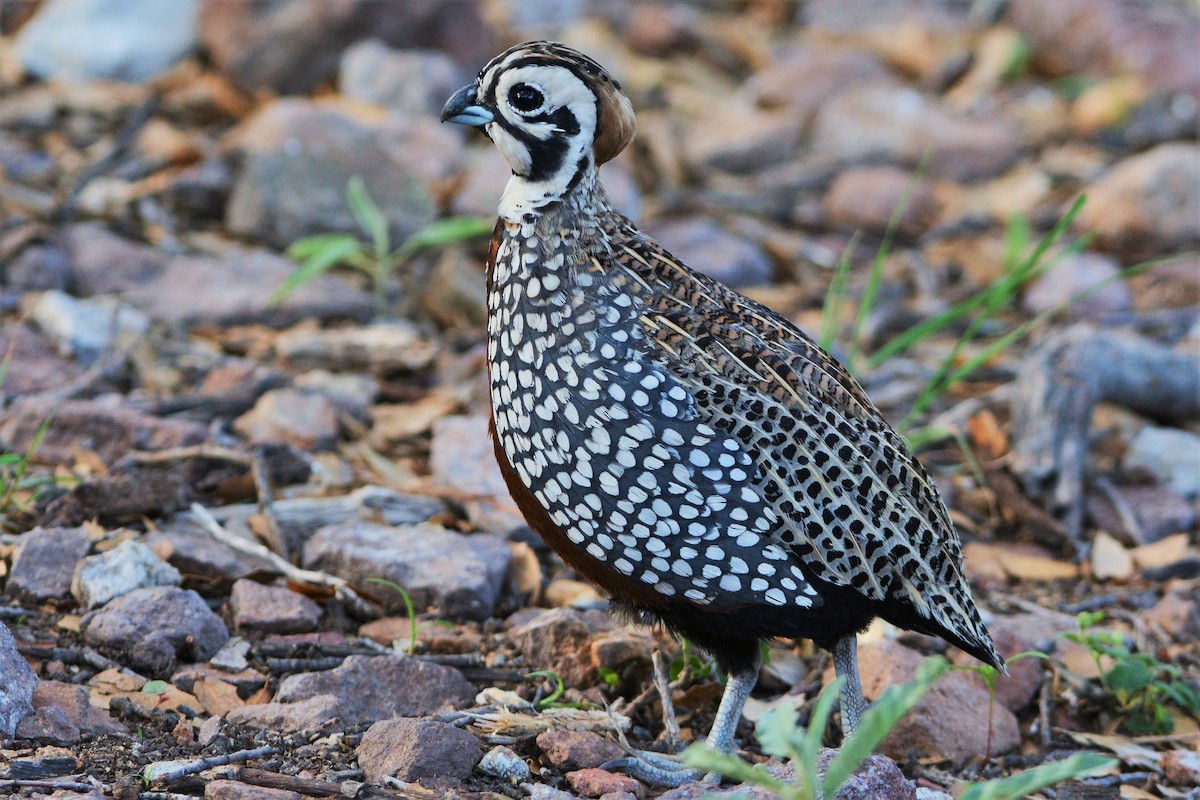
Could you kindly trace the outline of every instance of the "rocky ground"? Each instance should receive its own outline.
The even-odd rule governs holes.
[[[442,797],[633,800],[659,791],[597,768],[630,745],[663,749],[704,736],[722,687],[703,658],[654,631],[624,625],[533,536],[506,495],[487,442],[483,363],[483,241],[458,241],[418,253],[381,284],[337,269],[276,300],[296,266],[283,252],[304,235],[358,231],[345,191],[356,175],[385,214],[395,245],[448,216],[491,216],[507,175],[499,157],[482,137],[437,123],[441,102],[508,43],[550,35],[587,51],[620,77],[638,110],[639,140],[602,174],[617,203],[683,259],[782,311],[815,335],[832,319],[838,349],[892,421],[908,420],[964,538],[967,572],[1005,656],[1036,649],[1050,657],[1015,661],[990,698],[979,675],[950,672],[901,723],[841,798],[928,798],[1086,750],[1115,755],[1120,765],[1084,783],[1044,790],[1042,798],[1197,798],[1200,728],[1189,704],[1200,667],[1200,422],[1200,60],[1200,18],[1186,0],[790,0],[314,2],[24,0],[0,7],[0,795],[23,797]],[[763,761],[752,727],[770,708],[792,705],[806,718],[829,673],[827,657],[806,643],[774,642],[739,733],[746,759]],[[911,678],[923,655],[946,651],[943,643],[876,625],[861,638],[865,693]],[[1088,198],[1027,281],[900,352],[881,351],[905,331],[1006,280],[1084,194]],[[664,726],[653,653],[660,650],[679,729]],[[840,315],[821,312],[843,256],[848,267]],[[960,381],[923,396],[930,377],[978,362]],[[1068,640],[1080,612],[1104,612],[1084,643]],[[684,800],[704,791],[693,784],[666,795]],[[868,280],[879,252],[882,281]]]

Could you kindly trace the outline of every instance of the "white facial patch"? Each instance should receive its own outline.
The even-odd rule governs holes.
[[[505,123],[493,122],[486,127],[488,133],[514,173],[505,190],[500,206],[501,217],[514,221],[563,194],[577,170],[581,159],[590,153],[594,140],[597,118],[596,97],[592,90],[567,67],[529,65],[510,70],[502,63],[496,67],[500,76],[489,99]],[[522,140],[505,129],[505,125],[518,129],[530,137],[543,141],[562,136],[568,145],[556,172],[538,181],[528,180],[534,167],[529,149]],[[509,91],[520,84],[527,84],[541,93],[545,100],[540,107],[523,112],[509,104]],[[564,107],[568,110],[578,126],[578,132],[563,130],[555,121],[538,118],[551,116]],[[486,86],[490,76],[484,76],[483,81]]]

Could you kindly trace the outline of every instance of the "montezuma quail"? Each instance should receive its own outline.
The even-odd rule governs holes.
[[[760,640],[771,637],[809,638],[835,654],[844,729],[852,731],[864,706],[857,671],[855,636],[877,615],[903,628],[940,636],[994,667],[1002,664],[962,575],[960,543],[933,482],[845,369],[783,317],[683,265],[613,208],[598,180],[598,169],[634,138],[634,113],[618,82],[592,59],[563,45],[535,41],[508,49],[446,103],[441,120],[483,128],[514,173],[502,197],[488,264],[488,357],[495,451],[510,490],[529,522],[575,570],[610,593],[614,604],[689,638],[709,651],[729,678],[708,743],[727,751],[758,670]],[[645,754],[622,767],[663,783],[673,763]]]

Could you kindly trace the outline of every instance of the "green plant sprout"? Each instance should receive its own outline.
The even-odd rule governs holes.
[[[271,296],[271,304],[279,304],[291,293],[314,280],[336,266],[347,266],[367,275],[375,295],[377,310],[381,310],[386,300],[389,278],[406,262],[422,251],[476,239],[491,234],[494,223],[484,218],[472,217],[452,217],[436,221],[413,234],[398,247],[393,250],[387,217],[370,196],[361,178],[355,175],[347,183],[347,204],[365,239],[350,233],[327,233],[302,238],[293,243],[285,253],[300,265]]]
[[[35,433],[32,440],[24,453],[8,452],[0,452],[0,515],[6,514],[15,507],[17,492],[26,489],[36,489],[56,483],[54,477],[27,477],[28,469],[52,423],[53,417],[49,416],[43,421]]]
[[[537,670],[525,674],[526,678],[544,678],[552,680],[555,686],[551,693],[536,702],[535,709],[539,711],[550,709],[582,709],[595,707],[591,704],[578,702],[562,702],[558,699],[565,693],[565,683],[559,674],[551,670]]]
[[[1099,675],[1097,680],[1110,709],[1122,718],[1121,729],[1133,735],[1158,735],[1170,733],[1175,722],[1170,709],[1172,705],[1194,717],[1200,717],[1200,694],[1187,680],[1179,667],[1161,662],[1150,653],[1132,652],[1121,633],[1094,628],[1106,618],[1103,612],[1084,612],[1077,616],[1078,632],[1063,634],[1063,638],[1081,645],[1090,653]]]
[[[382,585],[396,591],[400,596],[406,608],[410,624],[410,633],[408,649],[408,655],[412,656],[416,654],[418,626],[416,611],[410,596],[401,585],[388,579],[372,577],[367,579],[367,583],[372,583]]]
[[[985,760],[990,759],[992,755],[993,723],[997,682],[1000,672],[997,668],[989,664],[967,664],[952,666],[953,670],[974,672],[983,679],[989,695],[988,714],[988,729],[985,750]],[[1049,655],[1040,651],[1024,651],[1004,660],[1006,667],[1020,660],[1028,658],[1050,659]]]
[[[680,757],[687,766],[704,771],[714,771],[728,778],[763,788],[786,800],[823,800],[834,797],[847,780],[855,773],[900,720],[951,667],[945,659],[939,656],[925,659],[919,666],[914,681],[889,687],[864,714],[855,733],[845,739],[837,754],[829,761],[823,778],[818,769],[825,728],[829,722],[841,683],[840,678],[824,688],[814,703],[807,728],[800,727],[795,709],[788,707],[774,709],[763,716],[755,728],[763,753],[792,762],[796,777],[792,782],[776,778],[760,765],[752,765],[734,754],[722,753],[699,743],[689,747]],[[1063,761],[1043,765],[1003,779],[970,785],[959,800],[1020,800],[1030,793],[1063,781],[1085,777],[1116,766],[1117,760],[1096,754],[1079,754]]]
[[[681,656],[673,660],[669,668],[669,681],[674,682],[680,679],[685,673],[696,681],[705,681],[719,676],[715,660],[705,657],[686,637],[679,637],[681,648]]]

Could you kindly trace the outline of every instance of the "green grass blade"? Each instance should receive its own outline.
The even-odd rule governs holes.
[[[760,767],[751,765],[734,755],[721,752],[703,743],[694,743],[680,754],[680,760],[688,767],[706,772],[713,771],[733,780],[760,786],[780,795],[786,791],[787,787],[785,783],[774,777]]]
[[[1080,196],[1066,213],[1042,239],[1030,254],[1023,259],[1018,259],[1018,253],[1028,245],[1028,228],[1021,217],[1014,217],[1010,222],[1006,235],[1006,271],[1001,278],[986,288],[933,317],[915,324],[887,342],[868,358],[868,368],[876,369],[889,359],[905,351],[919,341],[944,329],[981,307],[989,306],[1012,297],[1021,287],[1051,268],[1065,255],[1080,250],[1091,239],[1090,235],[1082,237],[1057,257],[1043,264],[1042,257],[1067,231],[1086,202],[1086,196]]]
[[[838,790],[872,753],[899,721],[924,695],[936,680],[949,669],[949,663],[942,657],[925,658],[918,668],[916,679],[910,682],[889,687],[862,717],[854,734],[846,739],[835,757],[829,763],[823,785],[825,797],[835,797]]]
[[[1095,753],[1080,753],[1061,761],[1044,764],[1009,777],[980,784],[971,784],[958,800],[1020,800],[1035,792],[1067,780],[1074,780],[1106,771],[1118,765],[1118,760]]]
[[[884,268],[901,220],[910,206],[918,184],[923,177],[932,151],[927,150],[912,175],[890,217],[882,239],[874,257],[866,286],[859,304],[847,353],[847,365],[853,372],[853,366],[857,361],[863,347],[863,333],[866,322],[875,304],[882,282]]]
[[[849,270],[852,257],[861,235],[857,231],[848,241],[843,249],[827,290],[823,306],[819,344],[825,351],[831,351],[835,341],[843,309],[846,303],[849,284]]]
[[[271,306],[277,306],[293,292],[316,279],[337,265],[350,262],[361,253],[362,245],[357,239],[348,234],[331,234],[298,241],[288,249],[287,254],[294,259],[299,252],[305,254],[298,267],[272,294],[268,301]],[[309,241],[319,239],[318,243]]]
[[[347,182],[347,201],[352,214],[362,230],[366,233],[372,244],[376,259],[381,262],[385,260],[390,249],[390,240],[387,218],[370,196],[361,177],[355,175]]]
[[[445,246],[488,236],[492,233],[495,224],[493,220],[479,217],[452,217],[436,221],[413,234],[391,256],[393,263],[399,263],[424,249]]]

